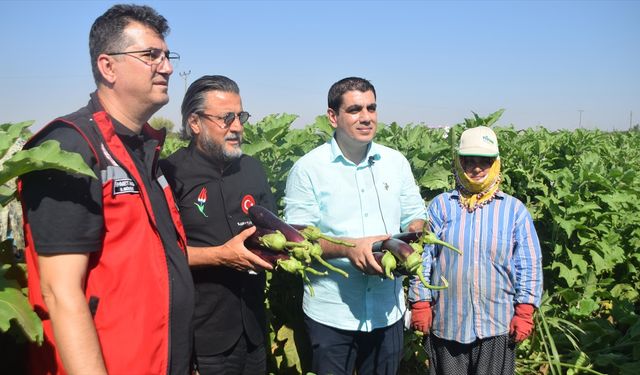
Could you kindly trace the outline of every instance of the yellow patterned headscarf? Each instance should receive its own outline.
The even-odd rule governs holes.
[[[469,212],[473,212],[476,208],[480,208],[493,200],[496,194],[499,190],[501,180],[500,171],[500,158],[498,157],[495,159],[485,179],[480,182],[476,182],[469,178],[462,167],[459,156],[455,154],[454,167],[454,173],[456,181],[456,188],[460,194],[459,204]]]

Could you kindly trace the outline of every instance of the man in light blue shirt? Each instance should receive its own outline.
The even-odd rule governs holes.
[[[300,159],[293,167],[287,180],[285,200],[285,219],[288,223],[317,226],[323,233],[341,238],[356,245],[352,248],[321,241],[324,256],[332,264],[349,273],[348,279],[331,271],[328,276],[309,277],[316,296],[311,297],[309,288],[305,286],[303,305],[305,320],[313,351],[312,371],[317,374],[352,374],[355,367],[358,374],[396,374],[402,352],[402,317],[405,311],[405,303],[401,279],[391,280],[382,278],[383,271],[372,255],[372,243],[402,230],[409,231],[421,230],[424,223],[426,209],[406,158],[397,151],[373,142],[377,127],[376,89],[366,79],[351,77],[336,82],[329,91],[327,115],[335,131],[331,141],[316,148]]]

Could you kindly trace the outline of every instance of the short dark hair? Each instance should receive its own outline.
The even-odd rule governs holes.
[[[205,107],[205,96],[207,92],[212,91],[231,92],[239,95],[240,91],[236,82],[225,76],[217,75],[207,75],[199,78],[190,85],[186,92],[181,106],[182,120],[182,139],[190,139],[192,136],[192,131],[188,124],[188,121],[191,114],[199,114],[203,112]]]
[[[103,79],[97,65],[97,59],[100,54],[106,53],[119,52],[128,47],[128,41],[123,36],[124,29],[132,22],[138,22],[154,30],[164,38],[169,32],[170,28],[166,19],[152,8],[145,5],[119,4],[112,7],[94,21],[89,34],[89,49],[93,74],[96,84]]]
[[[367,79],[356,77],[347,77],[333,84],[329,90],[328,97],[328,107],[337,113],[342,103],[342,95],[349,91],[358,91],[363,92],[372,91],[375,99],[376,95],[374,86]]]

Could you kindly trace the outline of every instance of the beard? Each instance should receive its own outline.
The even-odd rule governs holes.
[[[242,135],[237,133],[232,133],[230,132],[224,137],[222,142],[218,142],[210,136],[207,130],[205,130],[199,135],[198,139],[201,148],[207,155],[216,160],[220,160],[226,162],[232,161],[241,157],[243,153],[240,145],[242,142]],[[239,144],[230,149],[225,146],[224,142],[228,140],[238,140]]]

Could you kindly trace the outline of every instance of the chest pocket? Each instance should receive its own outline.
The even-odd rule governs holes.
[[[490,249],[490,259],[494,264],[506,267],[511,260],[512,244],[512,232],[504,231],[500,228],[491,228],[489,237],[486,240],[486,248]]]
[[[111,185],[111,196],[113,197],[124,194],[141,194],[137,183],[127,173],[124,169],[119,166],[113,166],[109,165],[106,169],[101,171],[101,177],[103,186]]]

